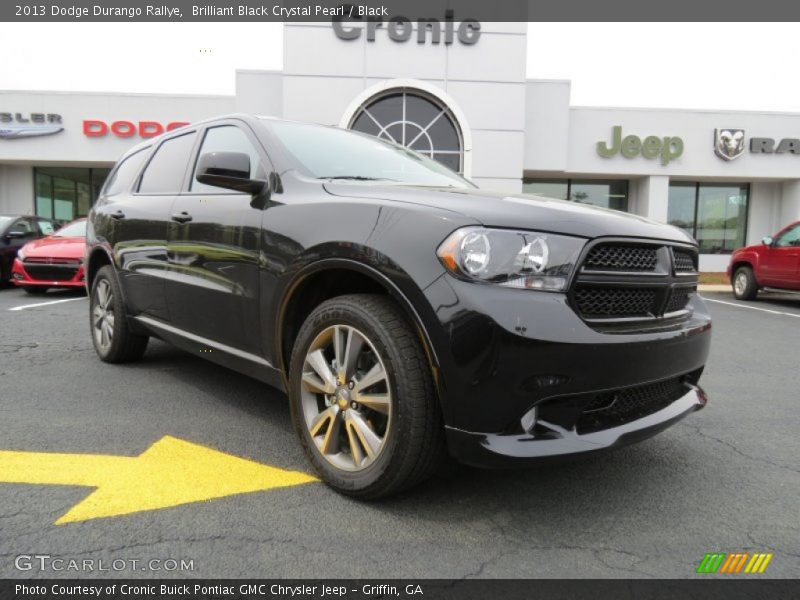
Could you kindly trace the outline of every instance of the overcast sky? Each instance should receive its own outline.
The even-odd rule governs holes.
[[[800,78],[795,73],[796,41],[800,32],[800,24],[672,23],[533,23],[529,25],[527,65],[527,77],[572,80],[572,105],[627,106],[800,112]],[[282,69],[282,26],[272,23],[105,23],[26,23],[5,26],[0,42],[0,89],[234,94],[235,68]]]

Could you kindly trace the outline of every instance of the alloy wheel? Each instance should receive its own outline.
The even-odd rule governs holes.
[[[114,322],[115,318],[114,313],[114,301],[113,292],[110,284],[107,279],[100,279],[97,283],[94,294],[94,299],[92,311],[92,322],[95,341],[102,351],[107,352],[113,342]]]
[[[306,354],[302,373],[301,394],[303,417],[309,434],[320,453],[333,466],[346,471],[360,471],[373,464],[384,448],[389,435],[393,409],[389,376],[382,358],[365,334],[353,327],[346,325],[335,325],[325,329],[315,337]]]
[[[734,283],[734,289],[737,295],[744,295],[746,289],[748,284],[748,279],[746,273],[741,272],[736,275]]]

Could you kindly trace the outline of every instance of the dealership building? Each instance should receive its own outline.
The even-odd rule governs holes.
[[[65,221],[87,213],[114,161],[131,146],[170,128],[223,113],[246,112],[351,128],[404,144],[463,173],[480,187],[512,193],[529,192],[626,211],[685,228],[701,245],[701,270],[724,271],[731,249],[757,241],[800,217],[800,114],[783,113],[578,107],[570,105],[570,81],[526,79],[527,27],[525,23],[451,23],[445,16],[438,22],[284,24],[284,67],[282,71],[237,71],[235,96],[175,95],[0,91],[0,214],[37,214]]]

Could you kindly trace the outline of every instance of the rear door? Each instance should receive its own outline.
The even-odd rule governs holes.
[[[167,252],[167,232],[171,205],[182,186],[188,161],[197,135],[191,131],[165,139],[155,150],[145,149],[128,157],[112,172],[106,185],[104,202],[95,209],[95,214],[103,221],[107,239],[112,245],[130,314],[145,314],[164,320],[169,320],[165,294],[165,280],[168,275]]]
[[[167,301],[172,323],[189,332],[220,343],[255,354],[263,353],[259,330],[259,258],[262,209],[254,205],[251,195],[205,185],[197,181],[195,170],[198,157],[205,153],[223,151],[246,153],[250,158],[250,176],[264,180],[270,170],[265,153],[247,125],[237,120],[222,120],[206,126],[200,133],[202,140],[194,158],[185,191],[176,198],[172,206],[168,238],[168,256],[170,275],[167,285]]]

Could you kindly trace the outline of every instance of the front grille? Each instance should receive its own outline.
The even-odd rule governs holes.
[[[25,264],[43,264],[72,265],[77,267],[80,263],[79,259],[69,258],[47,257],[26,257]]]
[[[591,249],[583,264],[583,268],[588,271],[614,271],[637,272],[650,272],[655,270],[657,263],[657,248],[653,246],[643,246],[615,244],[602,244]]]
[[[680,273],[695,272],[697,269],[694,255],[684,251],[677,250],[674,251],[675,271]]]
[[[652,414],[666,407],[687,393],[687,387],[682,376],[671,379],[596,395],[585,407],[576,424],[576,428],[579,434],[587,433],[617,426]]]
[[[672,245],[656,240],[614,240],[608,239],[589,247],[569,293],[570,304],[580,317],[602,329],[639,327],[638,322],[653,322],[666,315],[671,319],[682,319],[690,316],[683,310],[688,307],[697,283],[697,254],[691,247]]]
[[[696,287],[683,287],[674,289],[664,312],[669,313],[683,310],[687,305],[696,291]]]
[[[30,277],[35,280],[48,281],[67,281],[73,279],[76,274],[78,269],[77,265],[73,267],[56,266],[40,264],[30,264],[26,262],[23,266]]]
[[[611,288],[592,286],[581,286],[576,289],[574,298],[579,311],[584,317],[593,318],[628,317],[647,316],[653,314],[656,295],[655,290],[646,288]]]

